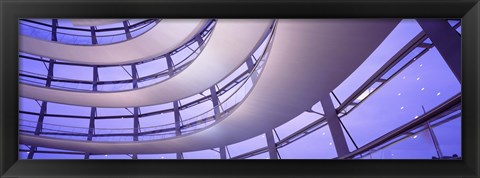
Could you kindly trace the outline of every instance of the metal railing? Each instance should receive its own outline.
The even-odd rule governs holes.
[[[56,26],[55,28],[68,31],[64,32],[56,32],[57,38],[56,42],[65,44],[76,45],[101,45],[117,43],[129,40],[125,31],[125,27],[99,29],[89,30],[81,28],[69,27]],[[53,26],[51,25],[40,22],[33,20],[25,19],[21,19],[19,24],[19,28],[20,34],[35,38],[49,41],[51,40],[52,30]],[[138,37],[151,29],[160,22],[160,19],[147,19],[128,26],[127,28],[132,36],[132,38]],[[87,35],[82,35],[81,32],[86,33],[111,33],[109,34],[100,34],[93,37],[91,34]],[[96,38],[98,44],[92,44],[92,38]]]
[[[93,86],[94,81],[80,80],[67,78],[54,76],[50,76],[22,70],[20,70],[19,79],[22,83],[45,87],[44,86],[44,82],[48,79],[52,81],[51,88],[61,89],[75,91],[91,91]],[[178,74],[190,65],[199,55],[207,43],[211,35],[215,23],[212,20],[202,33],[200,33],[189,42],[173,52],[177,53],[183,50],[187,50],[191,51],[185,58],[178,62],[174,63],[174,75]],[[132,85],[133,79],[125,79],[127,80],[105,81],[94,82],[97,84],[97,92],[106,91],[122,91],[132,89]],[[168,69],[164,69],[164,70],[138,78],[138,83],[140,88],[153,85],[172,77],[168,73]],[[203,39],[203,43],[194,49],[191,48],[198,37]],[[45,63],[49,62],[42,59],[36,59],[32,57],[24,55],[20,55],[21,58],[35,60],[39,60]],[[158,59],[162,58],[161,55]],[[121,68],[122,66],[116,66]]]

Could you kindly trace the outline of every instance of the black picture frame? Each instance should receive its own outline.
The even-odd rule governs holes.
[[[235,1],[219,0],[165,0],[161,1],[141,0],[116,1],[100,0],[0,0],[1,37],[0,84],[0,177],[95,177],[100,176],[125,177],[144,176],[167,177],[242,177],[246,176],[263,177],[372,177],[380,176],[385,177],[423,176],[440,177],[480,177],[479,168],[479,101],[480,38],[479,34],[480,14],[480,4],[478,0],[397,0],[393,1],[379,0],[339,0],[335,1],[305,0],[298,1],[258,0],[239,0]],[[18,160],[18,18],[147,18],[149,17],[174,18],[462,18],[462,26],[462,160],[308,160],[139,160]]]

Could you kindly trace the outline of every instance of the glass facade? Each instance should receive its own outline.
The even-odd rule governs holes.
[[[329,107],[323,107],[321,100],[287,122],[254,137],[226,145],[213,145],[207,149],[172,152],[141,153],[107,153],[95,151],[91,152],[44,147],[20,142],[18,159],[331,159],[335,158],[350,159],[461,159],[461,85],[451,65],[461,65],[460,55],[453,60],[444,58],[444,46],[453,46],[434,38],[421,22],[414,19],[403,19],[368,57],[339,85],[325,96],[332,101],[341,130],[332,129],[332,119],[328,117]],[[257,82],[262,82],[262,72],[269,69],[269,51],[275,44],[275,36],[279,20],[275,20],[254,49],[241,65],[221,80],[191,96],[153,105],[120,108],[71,105],[21,96],[19,100],[19,134],[40,138],[100,143],[141,144],[153,141],[174,139],[193,134],[201,134],[203,130],[210,129],[234,112],[250,94]],[[189,67],[210,46],[209,39],[215,36],[219,19],[209,19],[201,29],[195,31],[196,35],[168,53],[144,61],[117,65],[94,65],[74,63],[43,56],[32,55],[27,51],[19,51],[19,84],[46,89],[94,94],[109,93],[124,93],[159,85],[176,77],[183,72],[190,72]],[[101,26],[75,26],[67,19],[19,19],[20,35],[48,42],[79,47],[125,43],[140,36],[161,23],[163,19],[133,19]],[[444,29],[446,36],[450,30],[455,32],[456,38],[461,37],[461,21],[454,19],[443,19],[435,22],[448,24],[449,29]],[[339,152],[338,132],[343,133],[349,154],[343,154]],[[173,90],[180,90],[188,85],[180,85]],[[219,139],[230,139],[221,137],[223,131],[216,134]],[[292,73],[303,71],[282,71]],[[350,49],[342,49],[347,54]],[[226,46],[233,49],[237,46]],[[457,41],[451,44],[461,44]]]

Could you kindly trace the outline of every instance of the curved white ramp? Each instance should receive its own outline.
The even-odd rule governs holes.
[[[233,20],[223,19],[217,21],[216,27],[213,31],[208,43],[196,59],[182,72],[165,81],[146,87],[132,90],[112,92],[93,92],[71,91],[42,87],[25,84],[20,84],[19,87],[20,96],[35,99],[66,104],[85,106],[106,107],[136,107],[145,106],[170,102],[191,96],[204,91],[222,80],[244,63],[245,59],[250,56],[261,43],[263,38],[267,35],[274,20]]]
[[[78,45],[64,44],[52,41],[48,41],[22,35],[19,38],[19,51],[31,54],[54,59],[66,61],[74,63],[93,65],[118,65],[125,64],[147,60],[163,55],[177,48],[192,39],[206,24],[208,20],[200,19],[165,19],[143,34],[130,40],[117,43],[102,45]]]
[[[166,153],[183,152],[208,149],[231,144],[262,134],[286,122],[300,114],[330,92],[354,71],[379,45],[393,29],[399,21],[390,19],[384,20],[337,19],[332,20],[279,20],[270,54],[265,67],[257,83],[244,101],[233,113],[223,120],[198,132],[164,140],[115,143],[77,141],[57,139],[38,136],[20,135],[20,142],[25,144],[62,149],[83,151],[93,153],[124,154],[131,153],[147,154],[154,153]]]
[[[91,26],[97,26],[106,25],[123,22],[124,21],[129,19],[69,19],[70,22],[75,26],[86,26],[90,27]]]

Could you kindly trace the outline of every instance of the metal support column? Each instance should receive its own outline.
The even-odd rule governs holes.
[[[256,82],[258,77],[258,74],[255,72],[254,71],[254,68],[255,66],[253,62],[254,60],[251,56],[249,57],[251,58],[246,60],[247,67],[249,72],[251,73],[254,72],[253,74],[251,76],[253,82]]]
[[[95,26],[91,26],[90,28],[91,34],[91,38],[92,44],[98,44],[97,38],[96,35],[96,28]]]
[[[455,29],[449,25],[448,21],[443,19],[417,19],[417,21],[424,31],[432,41],[434,46],[436,47],[441,55],[452,71],[459,82],[461,82],[461,36],[457,33]]]
[[[269,155],[269,158],[272,159],[278,159],[276,144],[274,138],[273,131],[271,130],[265,133]]]
[[[202,39],[201,34],[198,34],[195,39],[196,39],[197,42],[200,47],[204,42],[203,37]]]
[[[87,141],[92,141],[93,136],[95,133],[95,119],[97,112],[97,108],[95,107],[91,107],[91,111],[89,124],[89,128],[88,132]],[[93,78],[92,91],[97,91],[97,82],[99,81],[98,72],[98,66],[94,66],[93,69]],[[85,153],[84,159],[89,159],[90,155],[90,153]]]
[[[175,132],[176,136],[181,135],[181,124],[179,108],[179,101],[175,101],[173,102],[174,108],[174,114],[175,128]],[[166,58],[168,68],[168,72],[170,77],[174,75],[173,62],[169,53],[168,55],[167,53]],[[177,159],[183,159],[183,153],[179,152],[176,153]]]
[[[52,19],[52,41],[57,41],[57,31],[58,23],[58,19]]]
[[[219,104],[220,104],[217,93],[215,85],[211,87],[210,88],[212,102],[214,109],[214,114],[215,120],[219,119],[220,115],[220,109]]]
[[[134,107],[133,120],[134,129],[133,130],[133,141],[138,141],[138,138],[140,130],[139,113],[139,107]],[[137,69],[135,64],[133,64],[131,65],[132,77],[133,81],[132,79],[133,89],[138,88],[138,77],[139,77]],[[132,159],[138,159],[137,154],[132,154]],[[127,21],[124,21],[124,25],[125,23]]]
[[[41,107],[34,134],[36,135],[40,135],[41,131],[42,133],[44,118],[47,111],[47,103],[46,101],[42,101]],[[47,76],[46,85],[45,85],[47,88],[51,86],[51,82],[53,78],[53,72],[54,64],[55,60],[51,59],[50,59]],[[27,159],[32,159],[35,151],[38,149],[36,148],[38,147],[31,145],[30,150],[28,153]]]
[[[342,129],[338,115],[334,106],[331,98],[329,94],[323,100],[322,98],[321,102],[326,118],[333,140],[337,154],[338,157],[348,154],[349,152],[348,146]]]
[[[227,147],[224,146],[220,147],[220,151],[219,149],[220,155],[220,159],[227,159],[226,152],[226,148]]]
[[[129,23],[126,19],[126,21],[123,21],[123,23],[125,31],[126,37],[127,39],[131,39],[132,37],[131,32],[130,34]]]
[[[220,109],[219,105],[220,103],[218,98],[217,91],[215,85],[211,87],[210,86],[210,90],[212,102],[214,109],[214,114],[215,120],[218,120],[220,117]],[[220,159],[226,159],[226,150],[225,146],[221,146],[220,148],[219,146],[220,154]]]
[[[175,132],[176,136],[182,135],[181,134],[181,123],[180,118],[179,105],[178,101],[174,101],[173,103],[174,107],[174,111],[175,127]],[[177,159],[181,159],[183,158],[183,154],[181,152],[177,152]]]
[[[166,54],[166,59],[168,70],[169,77],[172,77],[174,74],[174,70],[172,58],[171,58],[170,54]]]
[[[442,159],[443,158],[443,154],[440,147],[436,136],[431,126],[430,121],[427,121],[427,125],[430,135],[432,139],[432,141],[434,144],[437,154],[437,157],[438,155],[439,159]]]

